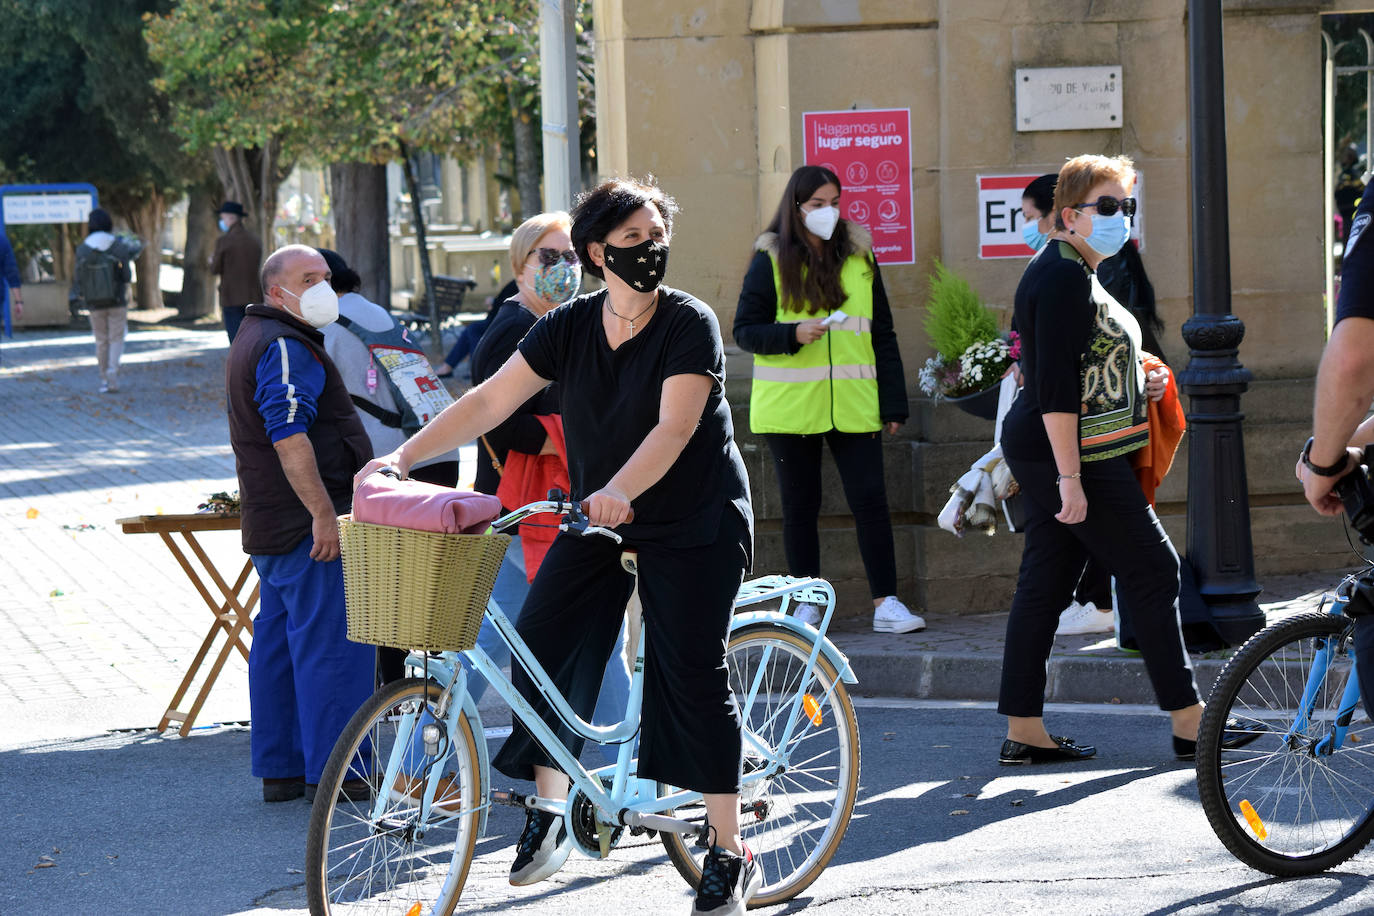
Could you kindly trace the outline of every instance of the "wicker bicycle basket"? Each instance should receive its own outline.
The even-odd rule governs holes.
[[[511,537],[503,534],[474,535],[435,533],[356,522],[349,516],[339,517],[347,618],[347,636],[351,641],[411,650],[458,651],[473,648],[496,577]]]

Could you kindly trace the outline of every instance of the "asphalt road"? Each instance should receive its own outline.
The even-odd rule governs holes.
[[[1099,745],[1099,757],[1081,764],[1003,769],[995,763],[1002,721],[987,705],[868,701],[859,707],[863,741],[863,778],[859,806],[835,861],[806,895],[767,913],[879,914],[948,913],[1354,913],[1374,910],[1373,859],[1367,852],[1333,873],[1283,883],[1232,860],[1212,834],[1198,805],[1190,766],[1172,760],[1164,715],[1135,707],[1059,706],[1047,713],[1052,729]],[[0,825],[0,912],[18,914],[304,914],[303,849],[308,810],[302,802],[265,806],[247,769],[248,731],[230,726],[179,740],[144,732],[114,733],[28,745],[0,744]],[[510,888],[505,880],[521,816],[506,808],[494,812],[458,912],[686,914],[691,894],[655,843],[631,839],[603,862],[575,855],[557,876],[531,888]]]

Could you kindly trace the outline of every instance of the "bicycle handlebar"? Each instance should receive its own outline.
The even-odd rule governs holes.
[[[493,521],[492,528],[498,531],[505,531],[534,515],[547,514],[563,515],[558,528],[582,536],[595,534],[605,536],[617,543],[622,543],[622,536],[606,527],[591,525],[587,516],[588,504],[586,500],[577,501],[569,498],[559,490],[551,490],[548,499],[527,504]],[[627,520],[633,521],[633,511]]]

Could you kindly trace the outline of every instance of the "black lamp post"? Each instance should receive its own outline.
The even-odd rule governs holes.
[[[1194,315],[1183,325],[1182,334],[1191,351],[1188,366],[1179,376],[1182,391],[1190,397],[1187,532],[1187,554],[1220,636],[1234,646],[1264,625],[1264,617],[1255,600],[1260,590],[1255,578],[1240,400],[1252,377],[1236,357],[1245,330],[1242,321],[1231,313],[1221,0],[1187,0],[1190,108],[1192,251]]]

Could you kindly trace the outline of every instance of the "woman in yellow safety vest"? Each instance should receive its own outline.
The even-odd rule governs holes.
[[[774,218],[759,239],[741,291],[733,329],[738,346],[755,354],[750,413],[751,431],[764,437],[773,456],[782,497],[784,547],[791,576],[820,575],[818,520],[821,501],[821,442],[827,442],[840,474],[873,598],[875,632],[904,633],[924,629],[925,623],[896,597],[895,551],[883,476],[881,430],[894,435],[909,415],[904,374],[887,298],[873,251],[871,235],[864,227],[840,218],[841,184],[834,172],[819,166],[804,166],[791,175]],[[821,618],[815,605],[801,604],[797,617],[815,626]]]

